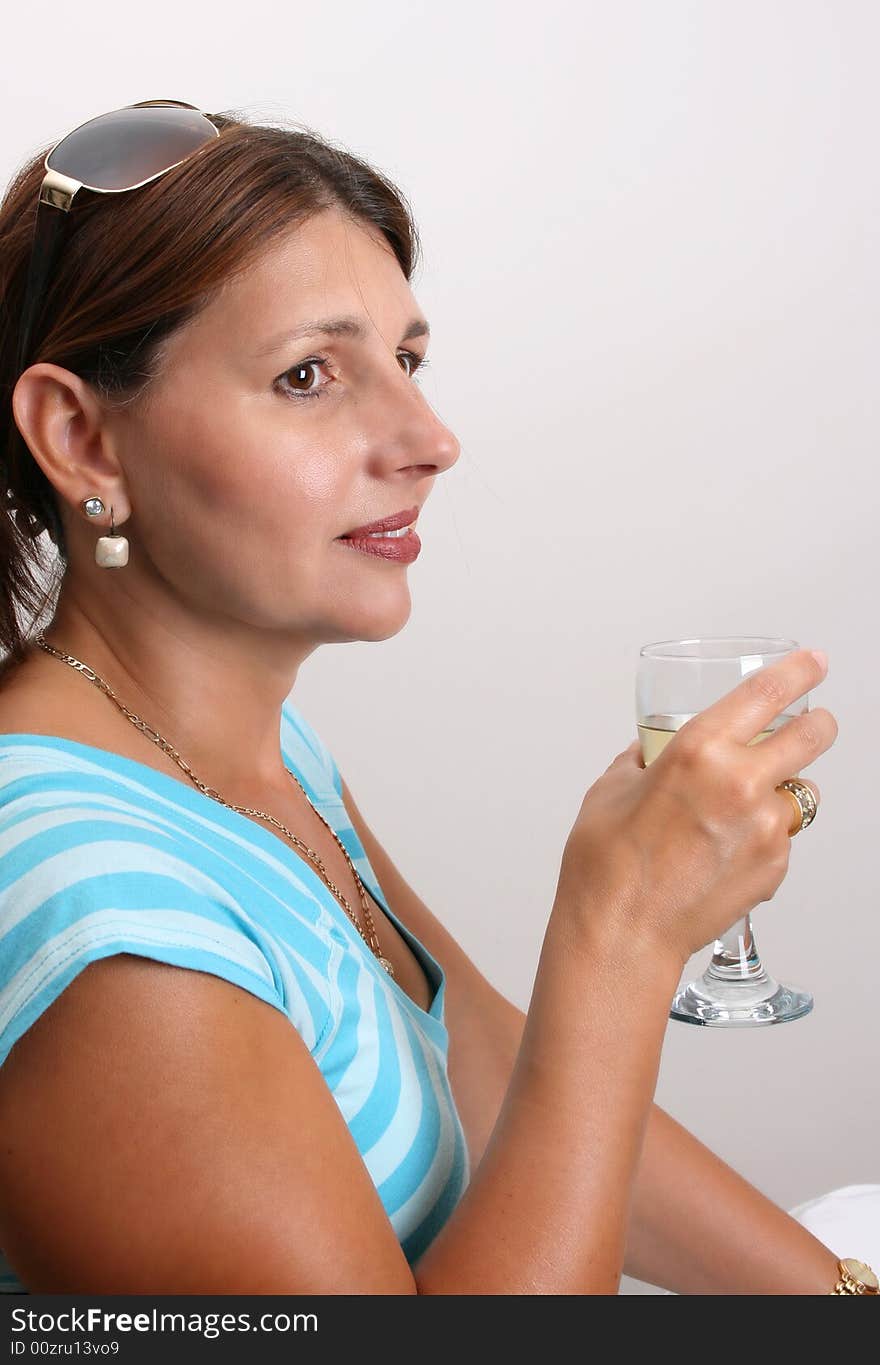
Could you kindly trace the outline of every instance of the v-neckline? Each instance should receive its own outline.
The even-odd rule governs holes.
[[[282,847],[288,856],[292,855],[320,889],[322,905],[331,905],[335,917],[355,940],[372,967],[419,1017],[430,1019],[443,1027],[442,1012],[446,980],[444,969],[419,939],[400,921],[387,902],[341,796],[334,786],[331,794],[323,795],[315,789],[282,745],[283,756],[295,770],[309,797],[317,807],[336,805],[346,814],[347,829],[336,829],[333,820],[328,820],[354,861],[362,861],[366,874],[360,874],[367,888],[403,937],[422,966],[434,992],[426,1010],[420,1006],[382,966],[310,862],[278,834],[208,796],[199,789],[136,759],[96,746],[64,737],[30,732],[0,732],[0,750],[7,741],[35,744],[55,748],[80,750],[101,760],[133,769],[154,779],[159,785],[170,784],[169,790],[184,794],[184,803],[191,801],[196,809],[206,802],[215,815],[220,811],[234,822],[243,821],[248,829]],[[353,848],[349,847],[345,837],[348,832]],[[287,713],[288,723],[297,728]]]

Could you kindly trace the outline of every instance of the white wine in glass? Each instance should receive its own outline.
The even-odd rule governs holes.
[[[637,724],[645,766],[654,761],[687,721],[737,686],[744,677],[799,647],[796,641],[757,637],[727,637],[658,642],[641,647],[636,688]],[[773,1024],[800,1018],[811,1010],[814,998],[807,992],[777,983],[764,968],[753,935],[750,915],[746,915],[715,943],[710,964],[702,975],[676,991],[669,1017],[688,1023],[727,1027]],[[809,709],[808,693],[749,742],[759,742],[793,717]]]

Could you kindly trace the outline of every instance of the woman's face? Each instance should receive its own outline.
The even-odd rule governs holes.
[[[359,552],[337,538],[356,527],[424,503],[438,474],[457,460],[458,440],[431,409],[413,376],[426,348],[425,321],[393,252],[382,235],[334,210],[323,212],[267,251],[247,272],[229,282],[199,316],[167,340],[160,376],[139,404],[111,415],[132,512],[123,529],[131,544],[129,565],[159,576],[191,609],[316,642],[386,638],[401,629],[410,612],[406,565]],[[321,334],[320,320],[356,318],[364,335]]]

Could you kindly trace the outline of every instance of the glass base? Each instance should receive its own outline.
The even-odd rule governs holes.
[[[807,992],[779,984],[763,970],[746,979],[723,979],[715,975],[711,968],[677,992],[673,1000],[669,1017],[686,1023],[720,1027],[751,1027],[785,1022],[805,1016],[813,1008],[813,996]]]

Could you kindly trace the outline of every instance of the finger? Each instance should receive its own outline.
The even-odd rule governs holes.
[[[787,778],[798,776],[803,768],[831,747],[837,738],[838,726],[833,714],[825,708],[817,708],[789,719],[770,734],[754,741],[755,761],[766,780],[776,786]]]
[[[756,738],[776,718],[789,709],[801,709],[794,705],[824,678],[827,670],[808,649],[797,649],[748,675],[731,691],[687,722],[688,726],[719,734],[745,744]]]

